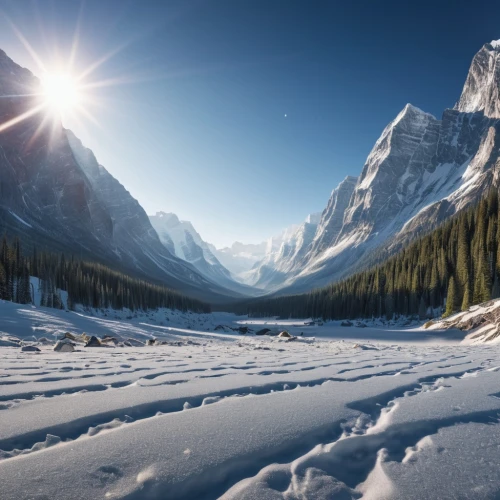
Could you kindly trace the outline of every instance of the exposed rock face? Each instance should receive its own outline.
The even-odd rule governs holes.
[[[499,86],[500,78],[500,41],[493,41],[484,45],[480,51],[474,56],[461,96],[455,107],[459,111],[467,113],[482,111],[484,115],[490,118],[500,118],[500,90]]]
[[[466,311],[463,311],[443,319],[427,323],[429,330],[447,329],[456,328],[460,330],[469,332],[462,343],[469,344],[473,344],[493,341],[498,343],[500,336],[500,300],[496,299],[478,305],[472,306]]]
[[[91,185],[75,161],[64,130],[59,123],[51,123],[41,127],[45,115],[42,111],[31,114],[25,119],[0,132],[0,227],[12,234],[20,234],[23,239],[37,242],[42,246],[60,249],[71,247],[83,251],[94,252],[99,246],[99,240],[111,238],[113,226],[111,218],[93,192]],[[0,52],[0,88],[3,95],[13,96],[0,99],[0,122],[4,124],[37,108],[41,105],[36,95],[40,91],[39,81],[28,71],[20,67],[7,57],[4,52]]]
[[[27,70],[19,67],[0,50],[0,91],[3,96],[0,103],[0,230],[11,236],[19,235],[26,246],[34,244],[41,248],[66,252],[100,261],[129,273],[164,283],[171,287],[204,299],[226,300],[233,293],[208,280],[199,274],[194,267],[176,257],[161,243],[146,214],[137,201],[97,161],[91,151],[83,147],[81,143],[71,132],[64,129],[60,122],[48,118],[46,111],[41,106],[39,81]],[[1,127],[12,120],[10,128]]]
[[[357,239],[364,239],[366,234],[383,230],[389,220],[393,219],[414,194],[416,184],[435,153],[439,134],[439,121],[432,116],[409,104],[408,104],[392,122],[385,129],[368,157],[344,216],[343,225],[339,235],[340,240],[354,233]]]
[[[500,55],[500,42],[493,42],[484,46],[474,58],[460,99],[454,109],[445,110],[440,120],[408,104],[384,130],[368,157],[358,180],[350,177],[334,191],[313,239],[300,264],[277,262],[273,267],[284,271],[276,279],[267,281],[270,289],[297,292],[324,285],[349,274],[375,260],[375,250],[391,252],[484,195],[492,185],[499,185],[500,149],[500,70],[498,66]]]
[[[250,293],[251,289],[235,281],[228,269],[223,266],[215,256],[210,247],[201,237],[190,222],[186,221],[180,221],[176,214],[162,212],[157,212],[155,215],[148,218],[164,246],[174,255],[191,264],[201,274],[213,282],[218,284],[223,287],[242,293]]]
[[[294,270],[303,266],[304,259],[308,251],[316,233],[321,216],[318,212],[308,216],[302,224],[298,225],[294,225],[286,229],[278,236],[271,238],[268,242],[265,256],[247,275],[247,279],[249,283],[263,289],[271,289],[281,284],[287,276],[293,274]]]
[[[327,205],[321,216],[314,239],[311,246],[310,255],[317,255],[335,243],[342,229],[345,212],[347,208],[358,180],[357,177],[347,176],[333,191]]]

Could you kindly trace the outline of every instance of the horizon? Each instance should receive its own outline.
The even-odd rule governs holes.
[[[218,248],[230,247],[233,243],[258,244],[305,220],[309,214],[323,211],[332,190],[348,175],[359,176],[367,156],[384,128],[408,102],[438,118],[459,99],[472,57],[484,44],[499,37],[492,15],[464,39],[462,30],[481,9],[452,1],[437,7],[425,1],[416,9],[390,1],[383,3],[390,12],[388,17],[365,1],[360,11],[342,3],[316,2],[314,10],[297,1],[283,4],[232,2],[147,2],[149,10],[130,2],[69,3],[57,1],[38,1],[25,7],[2,1],[0,46],[15,62],[39,75],[36,61],[19,36],[19,32],[47,66],[64,65],[71,56],[78,71],[99,63],[93,70],[94,81],[107,83],[90,89],[88,109],[96,123],[83,117],[63,119],[65,124],[93,151],[99,162],[136,198],[150,216],[158,212],[175,213],[181,221],[189,221],[204,240]],[[408,33],[403,24],[410,18],[414,24],[428,28]],[[482,2],[497,12],[500,8],[489,2]],[[441,23],[441,31],[431,30]]]

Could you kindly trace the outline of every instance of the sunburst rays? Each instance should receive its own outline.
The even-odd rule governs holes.
[[[11,20],[7,19],[13,33],[21,43],[33,61],[35,66],[34,70],[39,78],[39,84],[14,95],[0,95],[0,98],[32,98],[32,105],[28,110],[23,103],[17,116],[0,123],[0,134],[14,126],[39,114],[40,119],[27,145],[31,145],[44,130],[51,129],[50,136],[54,137],[54,130],[69,121],[85,129],[88,122],[94,127],[102,127],[92,110],[104,106],[92,90],[132,82],[131,78],[118,77],[92,78],[105,63],[122,51],[130,42],[124,43],[100,56],[83,68],[78,68],[79,56],[79,49],[81,42],[83,8],[80,8],[67,58],[62,58],[59,54],[52,60],[45,60],[34,47],[27,37]],[[53,55],[60,51],[60,47],[51,47]]]

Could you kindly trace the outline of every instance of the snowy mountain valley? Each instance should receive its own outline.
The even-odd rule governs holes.
[[[0,50],[0,121],[13,124],[0,132],[0,315],[0,499],[281,500],[500,499],[498,469],[500,442],[500,109],[500,41],[485,44],[474,57],[461,96],[453,109],[445,109],[440,119],[408,103],[385,128],[370,153],[359,176],[348,176],[334,188],[323,212],[311,214],[266,241],[219,248],[201,238],[204,230],[177,216],[168,205],[152,216],[98,161],[93,152],[57,119],[49,131],[42,115],[28,112],[39,96],[40,81]]]
[[[218,249],[203,240],[192,225],[165,211],[148,217],[138,202],[106,170],[72,132],[57,124],[52,134],[36,133],[43,118],[35,114],[0,135],[0,145],[10,167],[0,169],[0,226],[8,236],[18,236],[30,247],[36,244],[53,250],[84,255],[138,276],[161,281],[171,287],[212,303],[226,303],[231,300],[268,293],[304,292],[348,275],[374,261],[379,254],[390,255],[416,236],[431,229],[461,209],[477,201],[498,183],[498,116],[495,93],[500,85],[496,62],[500,56],[500,44],[486,43],[473,59],[462,94],[455,108],[445,110],[440,120],[409,103],[387,126],[371,151],[359,177],[348,176],[333,190],[324,212],[311,214],[301,223],[292,226],[265,242],[250,244],[235,243],[232,247]],[[38,80],[27,70],[19,66],[1,52],[2,91],[12,96],[0,102],[0,115],[8,117],[24,111],[32,102],[22,94],[39,86]],[[26,148],[24,137],[34,136]]]
[[[388,125],[375,144],[358,177],[348,176],[334,189],[323,212],[308,216],[304,222],[284,229],[282,233],[263,243],[248,246],[246,251],[236,243],[234,251],[229,248],[217,251],[212,245],[211,252],[231,273],[234,279],[249,285],[248,295],[261,295],[260,291],[284,294],[304,292],[346,276],[377,261],[377,255],[391,255],[417,236],[427,232],[457,212],[481,199],[492,186],[498,186],[498,131],[500,115],[498,109],[500,43],[493,41],[484,45],[473,59],[460,98],[453,109],[445,109],[440,120],[408,103]]]

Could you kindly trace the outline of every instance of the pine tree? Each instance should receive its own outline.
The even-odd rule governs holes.
[[[420,300],[419,309],[419,318],[422,320],[426,318],[427,316],[427,309],[425,301],[423,295]]]
[[[442,317],[447,317],[454,313],[457,309],[456,304],[456,296],[457,294],[455,280],[453,274],[449,280],[447,296],[446,301],[446,306],[445,313]]]

